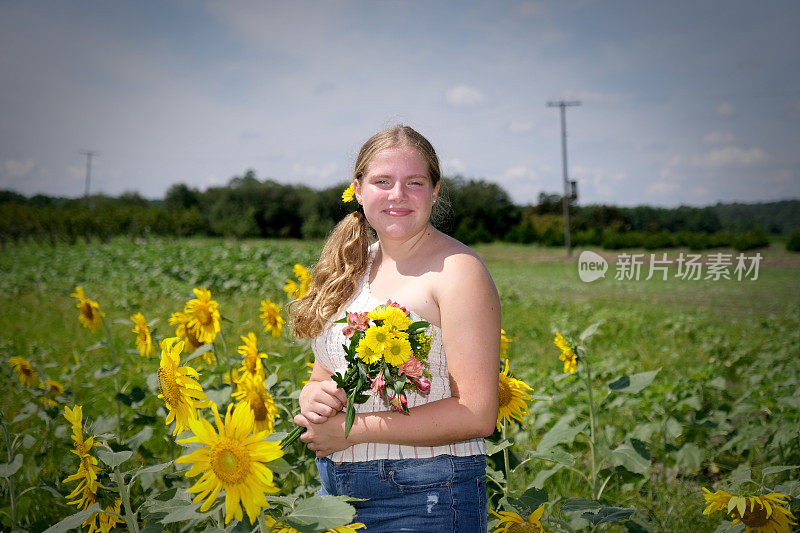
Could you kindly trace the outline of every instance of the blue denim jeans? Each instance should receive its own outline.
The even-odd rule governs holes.
[[[319,495],[345,495],[366,500],[350,502],[357,511],[356,522],[365,523],[368,532],[428,532],[432,533],[453,532],[464,533],[487,532],[486,460],[484,455],[460,457],[441,454],[433,458],[365,461],[335,463],[327,458],[316,459],[322,485]]]

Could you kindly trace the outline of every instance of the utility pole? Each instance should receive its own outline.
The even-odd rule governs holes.
[[[92,157],[98,155],[96,152],[89,150],[81,150],[80,153],[87,156],[86,170],[85,189],[85,199],[87,208],[90,207],[90,198],[89,200],[90,188],[91,164]]]
[[[571,195],[571,185],[568,176],[567,155],[566,112],[566,107],[571,106],[577,106],[581,105],[581,101],[566,101],[562,100],[557,102],[548,102],[547,107],[560,107],[560,112],[562,139],[562,162],[564,191],[563,202],[563,206],[565,229],[565,245],[568,257],[571,255],[570,222],[569,215],[569,202]]]

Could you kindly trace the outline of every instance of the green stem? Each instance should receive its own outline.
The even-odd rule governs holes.
[[[507,498],[509,492],[511,475],[509,458],[508,453],[508,447],[503,447],[503,452],[505,476],[505,485],[504,494]],[[505,442],[506,436],[507,421],[504,417],[501,432],[501,440]]]
[[[9,485],[9,492],[11,511],[11,530],[14,530],[16,522],[16,511],[15,488],[13,478],[13,476],[6,478]],[[2,425],[6,443],[8,459],[8,463],[12,463],[12,448],[8,431],[4,423]]]
[[[586,370],[586,382],[589,406],[590,414],[590,436],[591,474],[591,490],[593,499],[597,499],[598,494],[597,485],[596,444],[597,429],[596,412],[596,408],[594,402],[592,390],[591,368],[587,360],[582,359]]]
[[[130,501],[130,497],[128,489],[124,482],[123,476],[120,472],[119,467],[115,467],[114,472],[125,511],[125,519],[128,529],[132,533],[139,533],[138,524],[135,515],[132,510]]]
[[[258,521],[259,525],[260,533],[267,533],[270,531],[267,527],[266,522],[264,516],[263,510],[259,512]]]
[[[118,358],[115,346],[111,334],[111,332],[105,320],[102,321],[107,337],[107,344],[112,355],[112,362],[114,366],[118,366]],[[115,398],[117,421],[117,438],[119,443],[123,443],[123,437],[121,423],[121,410],[120,401]],[[119,369],[114,374],[114,388],[117,393],[121,392],[119,385]]]

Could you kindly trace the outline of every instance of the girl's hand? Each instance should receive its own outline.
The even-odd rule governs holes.
[[[342,411],[347,401],[345,392],[336,385],[334,381],[329,379],[321,381],[311,381],[303,388],[299,397],[300,410],[300,414],[311,423],[316,424],[321,424],[338,413]]]
[[[300,437],[300,440],[306,443],[309,449],[315,452],[318,458],[327,456],[334,452],[345,449],[355,443],[346,439],[344,434],[345,420],[344,412],[340,412],[330,417],[320,424],[312,423],[308,418],[301,414],[295,416],[294,423],[307,429]]]

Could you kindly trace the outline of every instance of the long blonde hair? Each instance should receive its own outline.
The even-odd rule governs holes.
[[[323,248],[319,261],[314,269],[307,295],[290,303],[290,324],[297,337],[307,338],[319,335],[327,324],[356,292],[359,278],[365,273],[368,263],[371,231],[363,211],[359,210],[344,217],[331,232]],[[422,135],[408,126],[397,125],[375,134],[361,146],[355,165],[354,180],[362,180],[373,157],[381,150],[403,146],[415,148],[426,160],[432,185],[439,183],[441,176],[439,161],[432,144]]]

